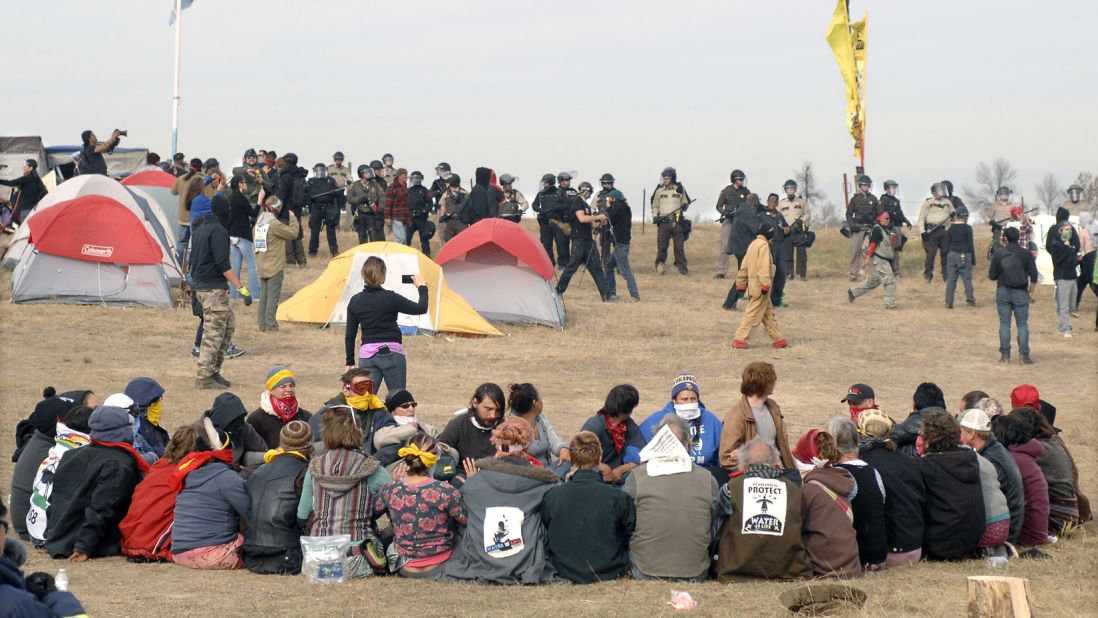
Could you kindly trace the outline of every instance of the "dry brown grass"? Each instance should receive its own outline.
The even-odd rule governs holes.
[[[873,384],[884,409],[896,418],[905,417],[915,385],[927,379],[942,385],[953,408],[967,390],[982,389],[1005,402],[1017,383],[1032,382],[1059,408],[1058,422],[1078,463],[1087,494],[1098,495],[1095,414],[1098,405],[1097,334],[1091,330],[1096,301],[1088,293],[1073,340],[1058,338],[1051,289],[1041,288],[1030,320],[1034,367],[997,364],[997,321],[984,262],[977,264],[977,310],[942,308],[943,284],[926,285],[916,276],[922,253],[918,242],[908,246],[905,267],[913,276],[899,281],[899,312],[884,312],[880,290],[849,306],[845,297],[847,244],[836,232],[823,233],[812,253],[809,282],[791,281],[786,294],[791,307],[777,310],[780,324],[794,347],[781,352],[769,348],[763,332],[756,332],[752,350],[734,352],[728,344],[741,315],[719,309],[729,282],[713,280],[717,228],[699,224],[688,246],[694,277],[653,276],[654,229],[649,225],[644,236],[636,228],[632,255],[643,303],[601,305],[589,276],[577,276],[567,296],[570,323],[565,331],[504,326],[505,338],[477,340],[419,337],[406,340],[410,360],[409,383],[425,420],[443,424],[481,382],[534,381],[546,400],[546,412],[561,433],[570,436],[600,404],[610,386],[627,381],[641,389],[641,417],[665,404],[672,377],[685,370],[697,374],[706,406],[722,414],[738,396],[738,375],[745,362],[762,359],[776,364],[779,380],[774,398],[782,405],[792,437],[844,410],[839,401],[851,382]],[[400,609],[422,615],[553,615],[666,614],[669,588],[686,588],[696,595],[703,615],[782,615],[777,596],[791,584],[679,585],[625,581],[586,587],[558,585],[522,589],[373,579],[337,588],[310,587],[299,578],[260,577],[246,573],[201,573],[170,565],[133,565],[117,558],[70,566],[33,556],[29,570],[68,568],[73,588],[94,615],[193,615],[262,613],[280,615],[364,615]],[[152,375],[167,388],[164,420],[170,428],[196,418],[211,402],[214,394],[193,389],[194,363],[189,355],[195,322],[189,311],[16,304],[0,303],[0,360],[8,378],[0,391],[0,478],[10,479],[14,424],[29,413],[46,384],[64,390],[87,386],[104,395],[120,390],[135,375]],[[342,332],[286,323],[273,336],[257,332],[254,309],[239,308],[236,340],[249,354],[226,363],[225,374],[250,408],[255,405],[267,367],[281,362],[293,365],[303,405],[312,410],[335,392],[343,365]],[[982,561],[956,564],[927,564],[869,575],[855,582],[870,595],[865,609],[851,615],[961,615],[967,575],[988,573]],[[1039,614],[1065,616],[1098,615],[1098,599],[1093,592],[1098,544],[1087,528],[1077,537],[1052,548],[1049,562],[1015,562],[1006,574],[1030,578]],[[286,293],[298,289],[321,273],[326,260],[313,260],[306,270],[288,270]],[[9,297],[10,273],[0,273],[2,297]],[[351,234],[341,233],[344,248],[351,246]]]

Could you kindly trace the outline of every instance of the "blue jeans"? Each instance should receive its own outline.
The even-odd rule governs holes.
[[[639,300],[639,293],[635,279],[629,261],[629,244],[615,243],[612,252],[607,261],[606,270],[606,277],[609,296],[616,296],[616,279],[614,273],[615,269],[621,270],[621,275],[625,280],[631,297],[635,300]]]
[[[406,355],[396,353],[378,354],[368,358],[360,358],[358,364],[360,368],[370,369],[375,393],[380,393],[381,380],[385,380],[386,390],[386,395],[406,388]]]
[[[176,249],[176,260],[182,268],[184,258],[189,242],[191,235],[191,227],[188,225],[181,225],[179,239]]]
[[[999,319],[999,352],[1009,352],[1011,348],[1010,334],[1011,328],[1011,319],[1012,313],[1017,323],[1017,336],[1019,353],[1026,354],[1030,353],[1029,342],[1028,315],[1029,311],[1029,297],[1027,289],[1013,289],[1001,286],[996,289],[996,303]]]
[[[254,242],[240,237],[236,243],[230,245],[230,266],[239,279],[242,261],[246,261],[248,268],[247,286],[254,299],[258,300],[260,293],[258,275],[255,258]],[[241,298],[235,289],[230,289],[230,298]]]
[[[402,222],[394,219],[392,222],[393,241],[399,243],[407,245],[409,244],[408,239],[408,233],[407,226]]]

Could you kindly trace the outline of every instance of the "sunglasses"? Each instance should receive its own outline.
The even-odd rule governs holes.
[[[402,408],[415,408],[419,405],[415,402],[408,402],[397,407]]]
[[[368,380],[364,380],[364,381],[353,383],[349,386],[354,393],[359,395],[363,395],[371,392],[372,388],[372,381]]]

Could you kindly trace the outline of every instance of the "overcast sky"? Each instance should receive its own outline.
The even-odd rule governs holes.
[[[398,165],[432,176],[434,164],[446,160],[466,179],[479,164],[521,177],[518,185],[531,199],[542,173],[573,169],[589,181],[609,170],[638,211],[643,188],[652,189],[663,166],[672,166],[707,216],[733,168],[745,170],[749,188],[766,197],[805,160],[817,166],[827,198],[842,201],[841,175],[856,165],[844,120],[844,86],[824,37],[834,8],[832,0],[556,2],[552,3],[324,0],[198,0],[184,12],[181,152],[233,163],[251,146],[296,152],[307,167],[341,149],[355,166],[391,151]],[[887,177],[899,181],[905,209],[912,216],[937,179],[971,184],[977,162],[1004,156],[1022,173],[1015,191],[1035,200],[1034,186],[1045,172],[1053,172],[1065,187],[1084,168],[1098,173],[1098,4],[1086,1],[876,2],[852,1],[853,20],[868,9],[867,168],[877,191]],[[166,157],[170,148],[173,29],[168,26],[172,0],[55,0],[5,5],[6,63],[0,133],[42,135],[47,144],[76,143],[86,127],[103,136],[116,126],[131,132],[124,145],[146,146]]]

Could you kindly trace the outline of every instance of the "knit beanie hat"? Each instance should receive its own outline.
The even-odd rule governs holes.
[[[894,426],[892,419],[878,409],[869,409],[861,412],[858,417],[857,424],[857,430],[859,434],[864,437],[882,437],[888,435],[892,430]]]
[[[671,392],[671,398],[673,399],[681,392],[685,390],[690,390],[696,393],[700,400],[700,391],[697,384],[695,376],[687,373],[683,373],[676,377],[673,382]]]
[[[29,422],[37,430],[50,437],[54,437],[56,433],[56,421],[73,408],[82,404],[83,397],[77,398],[69,397],[67,393],[56,395],[53,387],[47,387],[43,392],[44,399],[38,403],[29,418]]]
[[[415,401],[415,399],[409,391],[401,389],[388,395],[385,404],[387,409],[391,412],[396,409],[405,404],[410,403]]]
[[[134,437],[133,420],[129,413],[126,409],[112,406],[100,405],[93,412],[88,423],[90,430],[90,437],[94,440],[105,442],[120,442],[132,444]]]
[[[294,374],[287,368],[283,366],[274,366],[267,372],[265,386],[267,391],[272,391],[282,385],[289,383],[295,384],[296,383]]]
[[[306,452],[311,450],[313,441],[312,431],[307,422],[295,420],[287,423],[281,428],[279,439],[279,447],[284,451],[295,451]]]

